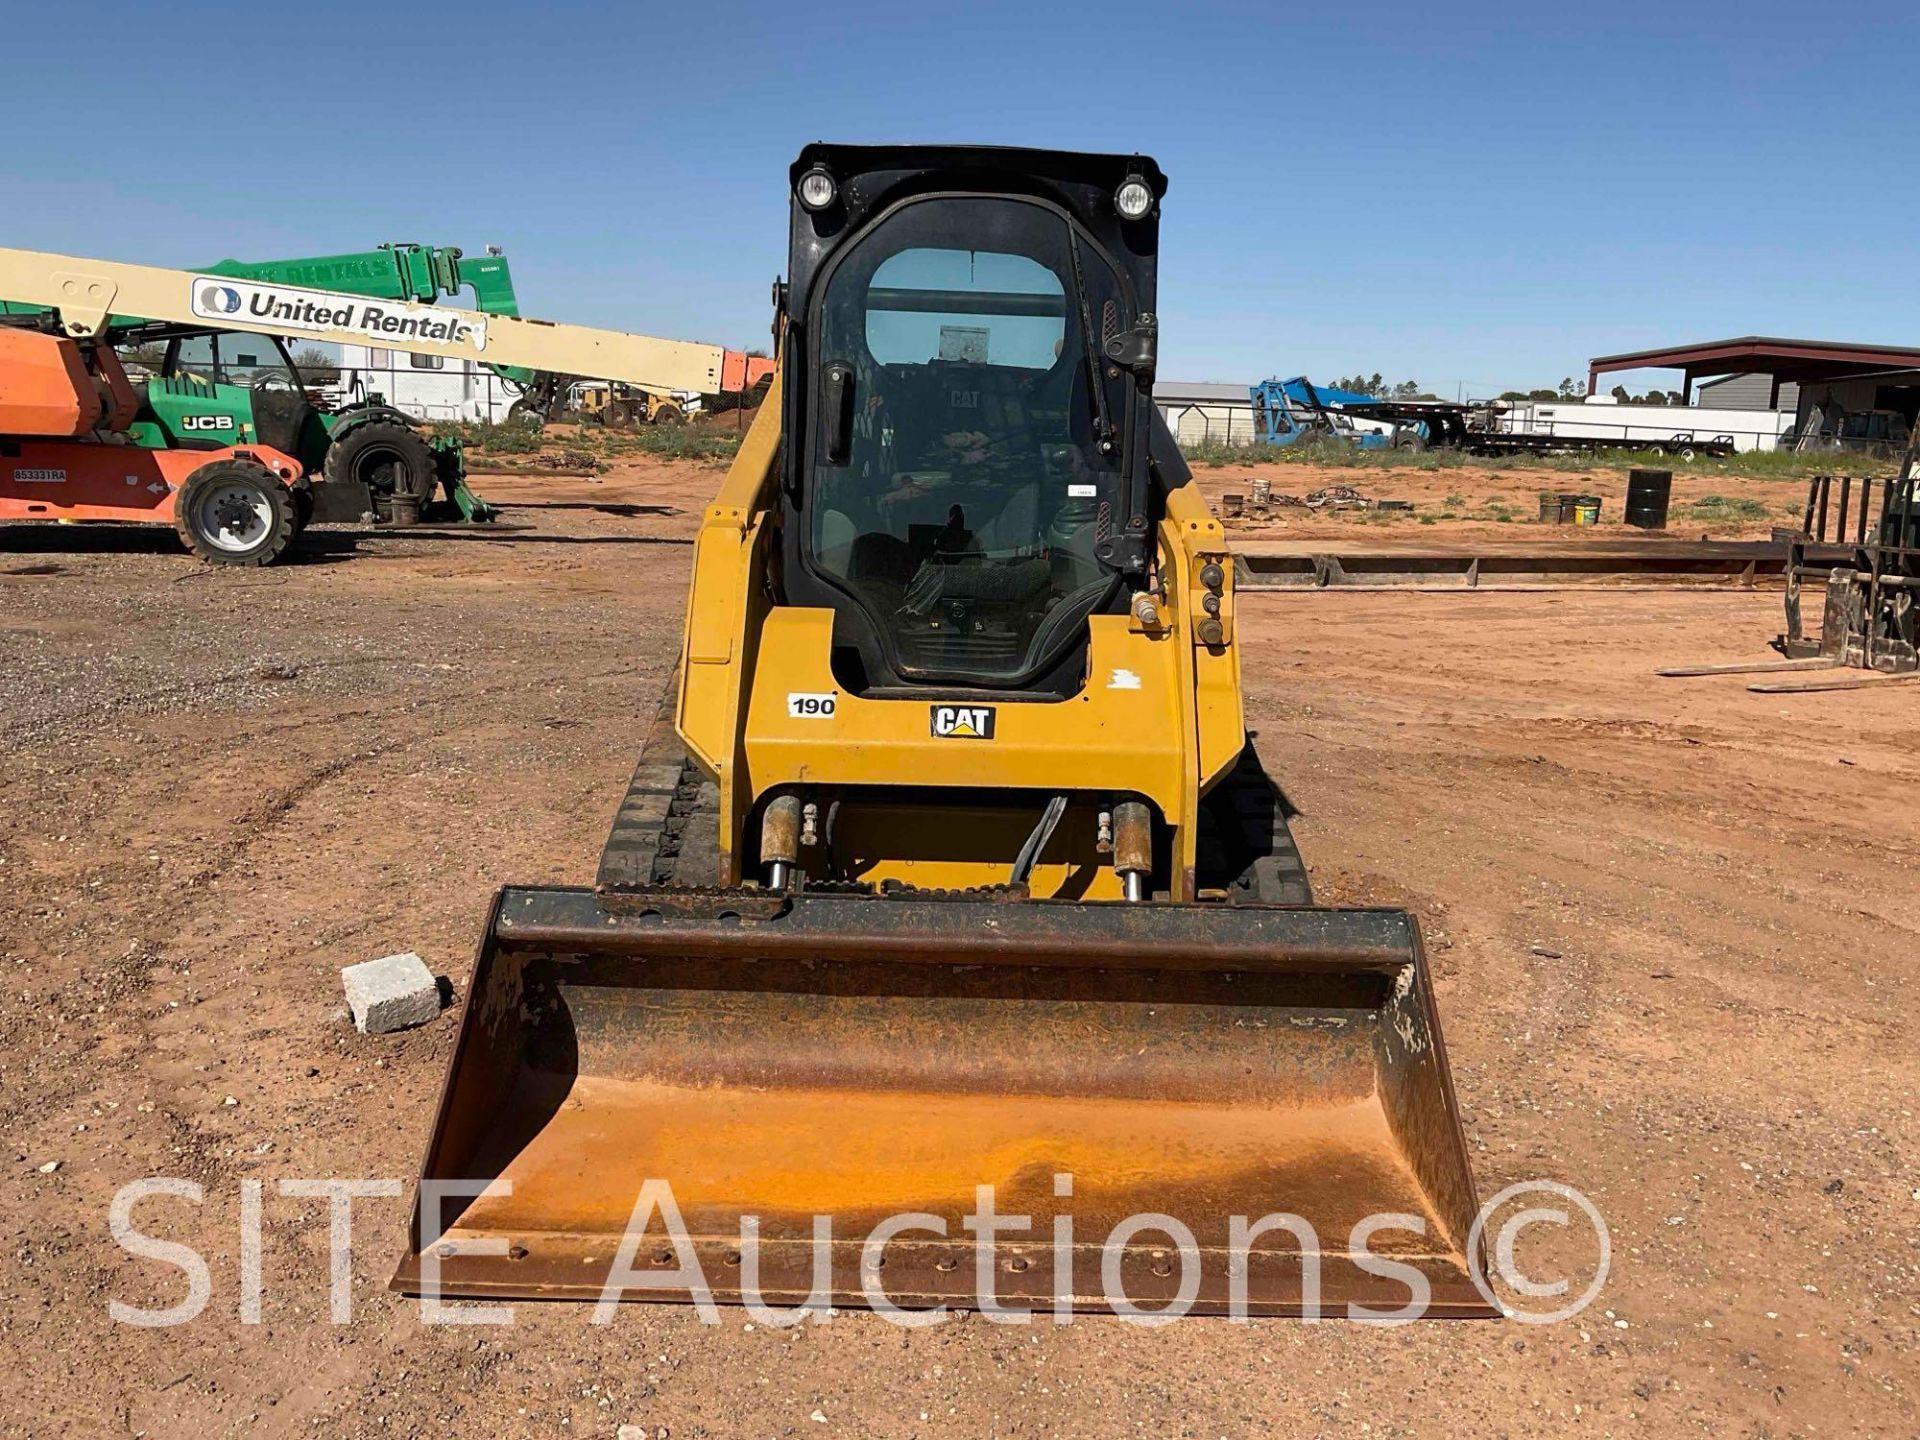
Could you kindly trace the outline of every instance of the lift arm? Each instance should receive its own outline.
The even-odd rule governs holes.
[[[277,335],[301,340],[362,345],[503,366],[601,378],[642,387],[710,394],[744,391],[754,377],[748,356],[722,347],[537,320],[218,275],[0,247],[0,296],[57,312],[64,334],[83,339],[99,335],[115,314],[138,315],[154,321]]]

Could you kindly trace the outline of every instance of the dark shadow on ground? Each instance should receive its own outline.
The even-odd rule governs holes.
[[[665,504],[625,502],[574,502],[552,501],[540,502],[515,501],[497,507],[505,514],[523,510],[587,511],[629,518],[646,515],[676,515],[684,513],[681,507]]]
[[[330,564],[358,553],[377,555],[383,541],[411,539],[435,544],[458,543],[639,546],[652,545],[691,546],[693,537],[543,534],[531,526],[445,528],[426,526],[390,529],[314,527],[299,536],[278,565]],[[0,575],[47,576],[63,573],[63,566],[14,564],[14,557],[57,555],[152,555],[176,557],[189,566],[196,564],[170,527],[102,522],[65,526],[44,522],[0,523]]]
[[[350,552],[365,543],[370,553],[377,553],[382,542],[412,539],[437,545],[470,543],[503,544],[639,546],[654,545],[689,546],[694,543],[693,537],[630,535],[578,535],[543,533],[532,527],[492,528],[483,525],[455,530],[424,527],[394,530],[334,529],[319,527],[307,531],[295,544],[294,550],[325,553]]]

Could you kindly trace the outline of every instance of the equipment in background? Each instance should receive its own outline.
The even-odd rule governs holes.
[[[1397,427],[1380,428],[1357,426],[1345,407],[1354,402],[1373,404],[1373,397],[1339,389],[1319,389],[1303,376],[1287,380],[1269,379],[1250,387],[1256,439],[1275,446],[1338,443],[1365,450],[1383,450],[1395,447]]]
[[[222,260],[195,273],[268,285],[275,284],[397,302],[434,304],[471,290],[472,308],[480,314],[518,317],[520,311],[507,258],[491,245],[481,256],[469,256],[460,248],[400,243],[382,245],[367,251],[256,262]],[[555,392],[563,395],[572,377],[557,377],[523,367],[495,364],[487,366],[527,403],[516,402],[509,417],[542,420]],[[0,298],[0,316],[43,315],[47,308]],[[115,314],[110,323],[112,329],[136,331],[148,322],[139,317]],[[378,393],[358,398],[375,405],[384,403]]]
[[[686,398],[648,392],[632,387],[601,382],[580,382],[571,387],[567,414],[612,428],[625,429],[645,424],[672,425],[684,423],[690,403]]]
[[[164,345],[164,357],[123,429],[74,432],[89,442],[198,453],[241,442],[293,459],[295,488],[309,520],[412,522],[442,483],[466,519],[492,513],[467,491],[458,441],[424,437],[402,413],[376,403],[323,412],[312,403],[283,339],[322,343],[376,343],[386,349],[548,373],[599,373],[643,389],[704,394],[745,391],[762,360],[712,346],[258,280],[0,248],[0,289],[18,311],[0,324],[0,334],[63,336],[86,344],[88,364],[99,364],[97,352],[116,344]],[[165,519],[159,489],[99,516],[97,498],[62,479],[36,483],[30,508],[12,518]]]
[[[1868,460],[1893,461],[1904,453],[1912,439],[1912,418],[1899,410],[1885,409],[1849,411],[1831,396],[1824,402],[1810,407],[1808,424],[1792,427],[1779,438],[1779,449],[1803,453],[1854,453]]]
[[[1672,668],[1658,671],[1663,677],[1846,670],[1863,672],[1821,679],[1756,683],[1747,688],[1760,693],[1794,693],[1861,688],[1920,679],[1920,477],[1916,477],[1916,456],[1920,451],[1920,428],[1911,433],[1899,475],[1881,479],[1818,475],[1811,480],[1802,526],[1789,536],[1785,599],[1786,629],[1771,644],[1785,658],[1778,661]],[[1808,634],[1803,623],[1803,585],[1809,580],[1825,583],[1819,634]]]
[[[295,456],[266,445],[206,445],[192,450],[148,448],[132,442],[128,434],[141,404],[111,345],[0,325],[0,520],[152,521],[173,524],[185,545],[205,560],[224,564],[265,566],[281,556],[313,513],[311,486]]]
[[[746,356],[743,376],[744,390],[702,395],[685,391],[671,392],[614,382],[582,381],[574,383],[551,418],[577,419],[615,429],[629,429],[644,425],[667,426],[681,425],[695,414],[713,415],[759,404],[774,373],[772,359],[760,356]]]
[[[135,443],[155,448],[192,448],[212,435],[244,442],[263,439],[297,456],[307,474],[365,491],[367,502],[352,514],[336,513],[329,518],[395,525],[450,521],[487,522],[498,514],[468,487],[463,444],[457,436],[433,433],[376,394],[338,405],[328,404],[323,389],[299,369],[287,344],[275,335],[150,323],[107,332],[106,338],[127,356],[161,351],[157,370],[137,385],[142,407],[129,432]]]
[[[1194,1233],[1197,1309],[1296,1314],[1316,1290],[1326,1305],[1406,1303],[1409,1291],[1359,1251],[1366,1216],[1402,1216],[1372,1247],[1426,1277],[1435,1315],[1494,1313],[1472,1278],[1474,1191],[1416,919],[1402,910],[1317,908],[1287,822],[1292,809],[1253,748],[1242,710],[1232,556],[1152,400],[1160,171],[1149,158],[987,148],[809,145],[793,166],[788,280],[776,289],[780,369],[697,538],[680,667],[649,733],[591,889],[509,888],[498,894],[481,943],[395,1287],[464,1296],[597,1297],[626,1262],[651,1273],[628,1298],[798,1301],[815,1288],[814,1217],[833,1216],[821,1303],[978,1304],[974,1237],[963,1227],[989,1185],[998,1211],[1024,1217],[992,1272],[1002,1303],[1049,1308],[1057,1291],[1103,1309],[1103,1272],[1149,1308],[1180,1295],[1186,1268],[1164,1232],[1114,1231],[1131,1217],[1171,1216]],[[692,1249],[632,1224],[648,1177],[666,1181]],[[1314,1226],[1234,1252],[1232,1218],[1277,1212]],[[914,1227],[875,1255],[862,1240],[901,1213]]]
[[[1302,375],[1285,381],[1270,379],[1250,387],[1257,442],[1279,445],[1338,443],[1365,450],[1454,449],[1485,456],[1531,453],[1564,453],[1625,450],[1692,461],[1698,455],[1723,456],[1735,453],[1733,437],[1724,435],[1699,440],[1689,431],[1658,439],[1627,439],[1503,430],[1499,423],[1507,407],[1500,401],[1478,403],[1389,399],[1331,387],[1319,387]]]
[[[463,449],[457,437],[433,434],[378,392],[339,396],[296,368],[290,351],[277,337],[162,322],[116,313],[104,328],[129,361],[160,348],[165,358],[146,387],[146,405],[130,432],[137,443],[157,448],[191,446],[213,435],[244,441],[268,432],[286,446],[296,437],[304,470],[363,483],[369,490],[375,522],[406,524],[418,519],[488,521],[496,515],[467,485]],[[432,303],[471,288],[475,309],[488,314],[519,314],[507,261],[495,252],[469,259],[459,248],[398,244],[362,252],[261,262],[219,261],[198,274],[270,285],[281,284],[375,299]],[[308,401],[305,414],[289,424],[286,397],[255,396],[265,388],[302,392]],[[47,317],[50,307],[0,299],[0,317]],[[493,367],[517,391],[535,381],[532,371]]]
[[[1920,669],[1920,498],[1917,494],[1912,444],[1898,476],[1890,479],[1819,476],[1811,481],[1802,529],[1790,542],[1786,595],[1786,631],[1772,643],[1788,659],[1824,659],[1836,665],[1902,675]],[[1825,580],[1820,633],[1810,637],[1802,627],[1802,581]],[[1809,562],[1809,549],[1831,545],[1851,549],[1850,562],[1829,566]]]
[[[475,258],[459,248],[389,243],[369,252],[269,262],[224,261],[205,273],[297,285],[376,298],[432,304],[470,289],[475,312],[516,318],[521,314],[507,258],[494,246]],[[727,397],[749,390],[771,373],[772,361],[748,356],[744,376],[735,390],[699,393],[648,384],[631,376],[604,376],[489,362],[487,367],[520,392],[508,413],[508,420],[536,424],[572,418],[585,410],[578,403],[582,386],[611,397],[606,424],[677,423],[691,408],[723,408]],[[586,418],[598,420],[603,416],[586,412]]]

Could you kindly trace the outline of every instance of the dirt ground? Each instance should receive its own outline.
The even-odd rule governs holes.
[[[1154,1331],[1086,1318],[1065,1329],[961,1321],[908,1333],[856,1312],[800,1332],[634,1304],[601,1329],[582,1305],[520,1305],[509,1329],[431,1327],[383,1286],[403,1240],[403,1195],[356,1203],[350,1325],[328,1324],[325,1202],[274,1193],[283,1177],[412,1178],[459,1016],[391,1037],[360,1037],[342,1017],[338,966],[412,948],[462,996],[490,890],[504,881],[585,883],[674,655],[696,515],[718,470],[631,460],[602,480],[482,479],[519,529],[434,536],[316,532],[295,564],[254,573],[197,568],[161,530],[0,529],[0,973],[0,1220],[10,1258],[0,1324],[0,1431],[25,1435],[605,1435],[628,1423],[668,1437],[1557,1434],[1914,1435],[1920,1428],[1920,1151],[1914,1143],[1920,688],[1760,697],[1734,679],[1655,681],[1656,665],[1759,657],[1778,624],[1777,592],[1405,594],[1329,590],[1242,598],[1249,718],[1302,814],[1297,833],[1324,899],[1410,905],[1423,920],[1480,1193],[1542,1176],[1580,1188],[1606,1215],[1615,1257],[1596,1305],[1564,1325],[1437,1321],[1399,1328],[1196,1320]],[[212,1300],[191,1324],[153,1330],[113,1322],[108,1305],[169,1306],[185,1291],[180,1270],[124,1253],[107,1234],[114,1192],[148,1174],[196,1180],[205,1198],[147,1200],[137,1223],[209,1257]],[[267,1182],[261,1323],[240,1324],[237,1243],[242,1181]],[[1441,472],[1390,486],[1401,497],[1511,494],[1527,516],[1535,480]],[[1203,470],[1212,494],[1242,477]],[[1520,522],[1435,522],[1513,532]]]

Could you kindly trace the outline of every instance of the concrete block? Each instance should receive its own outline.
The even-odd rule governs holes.
[[[371,1034],[386,1033],[426,1023],[438,1015],[442,999],[436,978],[416,953],[405,952],[342,968],[341,975],[348,1005],[357,1030]]]

